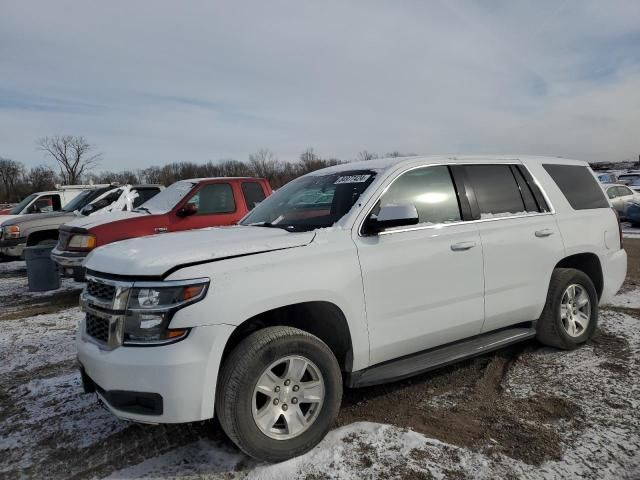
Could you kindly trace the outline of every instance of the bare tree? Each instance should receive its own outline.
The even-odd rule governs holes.
[[[256,153],[249,155],[249,164],[255,175],[259,177],[268,179],[271,183],[281,171],[281,166],[279,161],[275,155],[269,149],[259,149]]]
[[[16,185],[19,183],[20,179],[24,172],[24,166],[20,163],[7,158],[0,157],[0,181],[2,184],[5,198],[10,201],[14,201],[19,200],[16,190]]]
[[[50,167],[43,165],[30,168],[29,172],[24,175],[25,181],[28,185],[29,189],[35,191],[41,191],[52,190],[55,188],[56,180],[56,174]]]
[[[366,150],[363,150],[358,153],[357,159],[361,161],[366,161],[376,159],[380,157],[376,154],[372,152],[370,152]]]
[[[75,184],[80,182],[83,174],[100,163],[101,157],[101,153],[92,154],[93,146],[88,143],[83,136],[55,136],[41,138],[36,142],[37,148],[51,156],[58,164],[63,182],[67,184]]]
[[[385,154],[385,158],[394,158],[405,157],[416,156],[416,154],[414,153],[403,153],[398,151],[394,151]]]

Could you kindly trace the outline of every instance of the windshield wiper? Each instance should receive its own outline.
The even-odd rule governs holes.
[[[287,230],[288,229],[292,227],[287,225],[281,224],[274,224],[270,222],[254,222],[256,223],[252,223],[245,225],[248,226],[262,227],[273,228],[278,228]]]
[[[149,214],[151,214],[151,212],[148,208],[140,206],[140,207],[135,208],[133,211],[144,211],[148,213]]]

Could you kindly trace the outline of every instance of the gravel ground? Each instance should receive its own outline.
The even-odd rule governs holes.
[[[259,464],[243,455],[224,436],[214,421],[193,424],[160,426],[138,425],[118,420],[97,403],[94,395],[83,394],[75,364],[74,333],[80,313],[77,307],[77,284],[67,283],[61,291],[44,295],[15,295],[27,285],[23,262],[0,263],[0,300],[4,308],[0,312],[0,385],[0,478],[259,478],[271,479],[294,478],[419,478],[531,478],[640,479],[640,294],[640,240],[625,241],[630,258],[629,275],[624,291],[611,306],[602,310],[599,331],[586,346],[571,352],[556,351],[528,342],[402,382],[346,392],[337,426],[319,446],[304,456],[276,465]]]

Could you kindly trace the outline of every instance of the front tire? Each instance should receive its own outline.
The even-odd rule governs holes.
[[[579,270],[567,268],[556,268],[552,274],[546,304],[537,325],[537,338],[542,344],[568,350],[573,349],[587,341],[593,334],[597,326],[598,314],[598,296],[592,281],[585,273]]]
[[[216,410],[222,428],[232,441],[249,456],[268,462],[278,462],[307,452],[319,443],[330,429],[338,414],[342,396],[342,380],[340,368],[334,355],[327,345],[318,338],[304,331],[290,327],[268,327],[251,334],[236,346],[223,364],[217,385]]]

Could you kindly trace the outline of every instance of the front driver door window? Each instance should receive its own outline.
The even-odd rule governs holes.
[[[205,185],[198,189],[186,203],[194,204],[197,208],[197,212],[193,215],[177,220],[173,229],[179,229],[179,230],[231,225],[235,224],[240,219],[236,206],[234,191],[231,184],[225,183],[214,183]]]
[[[407,228],[395,228],[378,235],[362,236],[355,230],[351,236],[357,245],[363,280],[370,341],[370,361],[377,363],[478,334],[484,319],[484,298],[483,259],[477,224],[462,221],[452,178],[448,166],[430,166],[411,170],[398,176],[375,206],[397,203],[413,203],[418,211],[421,224]]]

